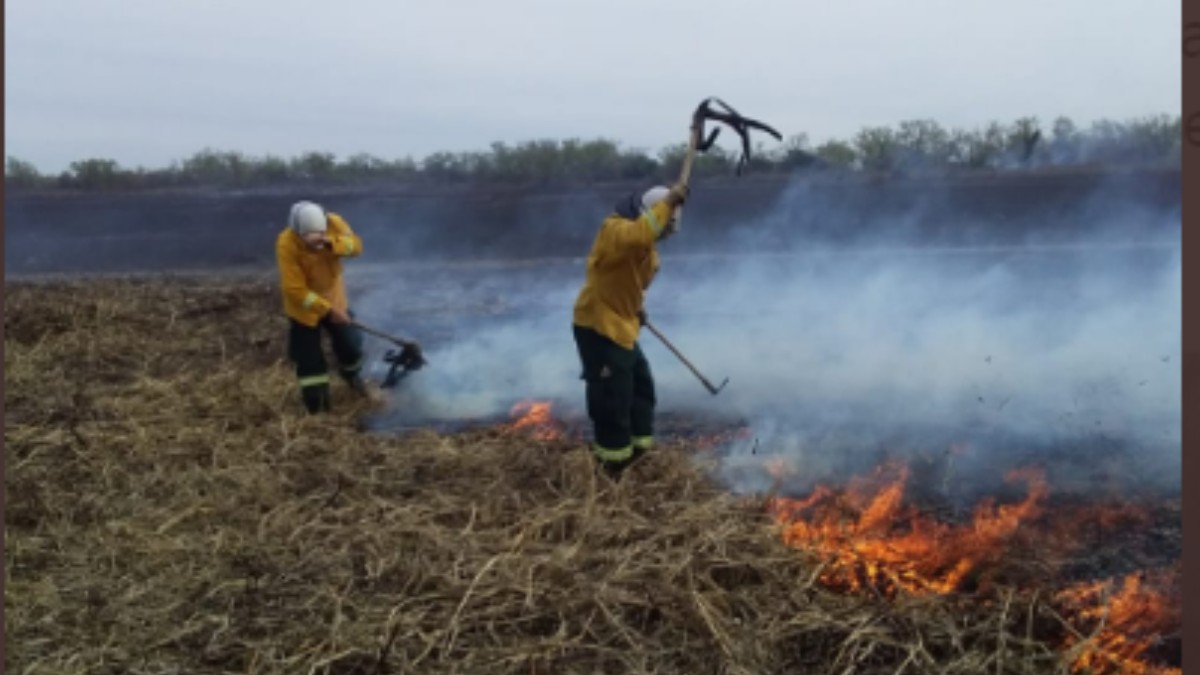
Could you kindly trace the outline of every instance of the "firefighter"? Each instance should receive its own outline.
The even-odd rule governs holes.
[[[284,311],[289,320],[288,355],[295,366],[302,401],[310,414],[330,411],[330,378],[322,346],[321,331],[328,333],[339,368],[339,374],[352,390],[365,397],[375,398],[360,376],[363,360],[363,335],[352,325],[353,315],[349,309],[342,273],[342,260],[361,255],[362,241],[342,217],[311,201],[299,201],[292,206],[286,227],[276,238],[276,254]]]
[[[621,200],[603,222],[595,238],[586,265],[585,281],[573,308],[573,333],[582,366],[587,411],[593,427],[591,450],[602,467],[614,478],[653,447],[653,418],[656,402],[654,381],[648,363],[636,340],[645,319],[644,295],[659,268],[657,244],[678,231],[688,188],[684,182],[669,188],[657,186]]]

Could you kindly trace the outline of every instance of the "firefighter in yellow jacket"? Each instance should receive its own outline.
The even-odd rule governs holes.
[[[573,332],[582,366],[587,410],[593,427],[592,452],[603,467],[614,477],[653,446],[653,418],[656,401],[654,382],[648,363],[636,340],[645,317],[643,297],[659,268],[658,243],[677,232],[688,188],[682,183],[670,188],[659,186],[623,199],[603,222],[588,257],[585,282],[574,305]]]
[[[330,407],[330,381],[321,341],[321,330],[329,334],[341,377],[359,394],[370,395],[359,373],[363,363],[362,335],[353,325],[342,275],[342,259],[360,256],[363,243],[342,217],[308,201],[299,201],[292,206],[287,227],[277,237],[276,254],[285,314],[289,320],[288,355],[295,366],[303,404],[310,413],[326,412]]]

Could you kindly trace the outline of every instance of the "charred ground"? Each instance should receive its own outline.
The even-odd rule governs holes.
[[[467,185],[419,189],[297,187],[290,189],[165,191],[148,193],[19,193],[5,196],[6,275],[182,271],[271,266],[274,242],[290,203],[298,199],[316,199],[343,214],[370,241],[363,258],[367,264],[583,256],[598,224],[617,199],[645,184],[612,183],[561,189]],[[747,252],[782,252],[897,238],[926,245],[1013,245],[1031,238],[1043,241],[1068,240],[1091,223],[1125,210],[1145,224],[1135,235],[1147,240],[1173,236],[1156,222],[1155,215],[1177,215],[1180,205],[1179,169],[1130,171],[1063,169],[1026,172],[985,172],[968,177],[766,176],[699,180],[686,213],[687,236],[672,242],[672,250],[681,254],[722,252],[734,247]]]

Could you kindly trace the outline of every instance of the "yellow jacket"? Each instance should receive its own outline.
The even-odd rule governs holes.
[[[644,294],[660,268],[656,242],[673,209],[664,202],[660,202],[634,221],[614,214],[606,218],[595,239],[587,263],[585,283],[576,300],[573,321],[576,326],[593,329],[627,349],[633,349],[640,330],[638,312],[643,309]]]
[[[342,258],[359,256],[362,250],[362,242],[343,218],[334,213],[328,213],[328,230],[331,246],[318,250],[310,249],[299,234],[290,228],[283,230],[277,237],[276,254],[285,314],[303,325],[315,326],[332,306],[347,311],[348,305],[342,274]]]

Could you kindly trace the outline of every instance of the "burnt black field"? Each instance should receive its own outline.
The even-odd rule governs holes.
[[[313,199],[344,215],[367,242],[362,263],[465,261],[584,256],[596,226],[619,197],[644,185],[629,183],[569,189],[476,185],[423,188],[396,186],[325,188],[296,187],[246,191],[200,190],[155,193],[9,194],[5,200],[5,275],[121,273],[270,267],[273,263],[273,241],[293,200]],[[955,178],[882,178],[815,176],[748,176],[697,181],[685,212],[685,234],[671,243],[671,253],[804,252],[816,247],[859,247],[898,242],[906,246],[989,246],[1096,239],[1095,224],[1119,218],[1131,224],[1120,232],[1122,239],[1178,241],[1181,174],[1175,171],[1102,171],[986,172]]]

